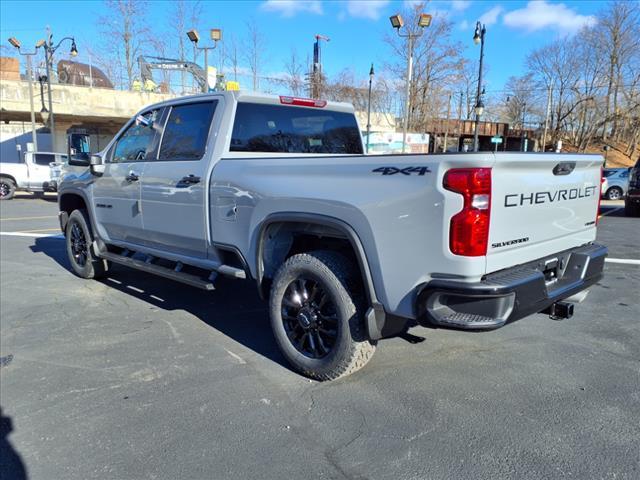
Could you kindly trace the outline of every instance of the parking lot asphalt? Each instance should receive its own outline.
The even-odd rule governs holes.
[[[558,323],[538,314],[485,334],[417,327],[410,332],[425,339],[421,344],[398,338],[381,341],[376,354],[365,370],[331,383],[315,383],[290,371],[276,347],[269,328],[267,310],[250,282],[222,280],[210,294],[116,265],[104,281],[84,281],[70,273],[62,238],[58,236],[55,197],[37,199],[22,195],[0,205],[0,231],[14,233],[0,236],[0,450],[0,478],[59,479],[306,479],[569,478],[640,478],[640,264],[607,262],[606,275],[569,319]],[[598,236],[614,258],[640,260],[640,218],[626,218],[618,203],[604,205]]]

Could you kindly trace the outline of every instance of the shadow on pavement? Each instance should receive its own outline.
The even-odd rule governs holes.
[[[614,205],[608,206],[610,205],[601,205],[599,213],[600,215],[604,215],[608,217],[626,217],[624,206]]]
[[[25,480],[28,478],[26,468],[21,457],[15,450],[9,441],[8,436],[13,430],[13,424],[11,418],[2,414],[2,407],[0,407],[0,479],[5,480]]]
[[[121,266],[112,264],[108,275],[100,283],[167,311],[184,310],[196,316],[205,323],[257,353],[289,369],[289,365],[278,350],[270,328],[267,303],[260,300],[255,283],[251,281],[233,280],[220,276],[215,283],[216,291],[207,292],[156,276]],[[32,251],[44,253],[65,269],[70,270],[64,242],[61,238],[35,238],[35,245],[30,247]]]

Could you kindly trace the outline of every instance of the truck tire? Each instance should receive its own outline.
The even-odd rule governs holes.
[[[15,194],[16,190],[16,185],[14,181],[10,178],[6,177],[0,177],[0,200],[9,200],[13,198]]]
[[[107,264],[106,260],[96,257],[92,252],[91,245],[94,239],[91,230],[89,218],[85,209],[79,209],[73,211],[69,217],[65,231],[66,247],[68,256],[72,269],[76,275],[82,278],[89,279],[96,279],[105,275],[107,271]]]
[[[365,305],[358,293],[357,271],[350,261],[338,253],[329,251],[316,251],[293,255],[284,262],[275,275],[270,294],[270,314],[271,324],[277,344],[285,357],[294,368],[306,376],[320,381],[333,380],[353,373],[367,364],[375,351],[375,345],[366,338],[364,319]]]

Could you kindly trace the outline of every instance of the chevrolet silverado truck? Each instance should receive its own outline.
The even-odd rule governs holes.
[[[55,192],[57,188],[57,180],[63,164],[66,160],[66,155],[57,153],[47,152],[25,152],[23,161],[19,163],[0,162],[0,200],[8,200],[12,199],[17,191],[38,192]]]
[[[284,357],[302,374],[320,380],[331,380],[354,372],[369,362],[380,339],[403,334],[413,325],[487,331],[541,311],[554,318],[568,318],[589,287],[601,278],[607,249],[595,243],[599,207],[602,157],[596,155],[501,153],[365,155],[353,107],[343,103],[241,92],[220,92],[176,99],[150,106],[131,119],[100,154],[81,159],[71,155],[59,186],[59,215],[71,267],[78,276],[89,279],[104,276],[111,263],[120,264],[212,291],[219,275],[253,281],[267,302],[274,337]]]

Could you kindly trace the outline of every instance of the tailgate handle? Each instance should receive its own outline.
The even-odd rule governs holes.
[[[556,165],[553,170],[553,174],[556,175],[567,175],[571,173],[575,168],[576,164],[575,162],[561,162]]]

